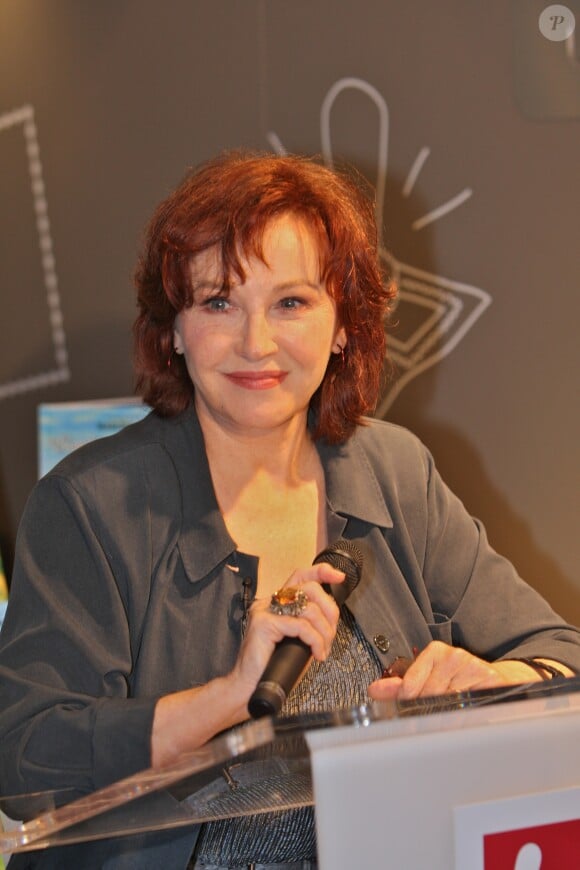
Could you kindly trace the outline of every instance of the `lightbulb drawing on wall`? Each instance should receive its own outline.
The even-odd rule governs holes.
[[[404,388],[410,381],[436,364],[451,353],[470,331],[492,301],[490,294],[480,288],[443,277],[399,261],[384,245],[383,230],[383,215],[388,159],[389,115],[386,102],[378,90],[365,80],[353,77],[347,77],[338,80],[329,90],[321,104],[320,119],[321,151],[325,164],[331,168],[334,162],[331,142],[330,121],[333,105],[339,94],[346,89],[356,89],[371,99],[377,108],[379,119],[378,148],[376,183],[376,219],[381,259],[389,269],[397,284],[397,334],[389,331],[388,354],[394,369],[377,408],[377,416],[383,417]],[[445,203],[413,221],[411,229],[417,232],[455,210],[472,196],[472,189],[467,188]],[[421,171],[430,153],[430,148],[423,147],[414,161],[403,186],[402,196],[409,197],[415,186]],[[276,133],[272,131],[266,135],[272,149],[279,154],[288,153]]]

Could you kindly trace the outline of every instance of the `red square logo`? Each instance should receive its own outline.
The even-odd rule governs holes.
[[[580,870],[580,819],[576,819],[497,833],[484,835],[484,870]]]

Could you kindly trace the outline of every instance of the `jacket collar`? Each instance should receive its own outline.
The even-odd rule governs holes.
[[[202,431],[193,404],[183,414],[171,421],[172,425],[168,427],[165,445],[172,457],[181,488],[182,502],[182,524],[178,544],[180,552],[188,578],[194,582],[202,579],[210,574],[236,550],[236,545],[228,532],[219,509],[211,478]]]
[[[364,430],[360,426],[345,444],[337,445],[330,445],[319,443],[318,448],[325,473],[327,501],[332,511],[349,518],[356,518],[366,523],[383,528],[393,528],[393,521],[381,488],[363,445],[361,435]]]

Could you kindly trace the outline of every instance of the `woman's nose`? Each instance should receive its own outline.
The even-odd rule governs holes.
[[[260,359],[277,351],[278,346],[274,338],[274,332],[272,326],[265,315],[260,313],[256,313],[246,316],[242,338],[242,354],[250,359]]]

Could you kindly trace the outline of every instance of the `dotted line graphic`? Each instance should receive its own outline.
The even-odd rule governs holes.
[[[22,124],[33,201],[49,316],[56,366],[53,370],[42,372],[6,383],[0,385],[0,400],[9,397],[64,382],[70,380],[70,374],[58,285],[45,189],[33,106],[25,105],[19,109],[0,115],[0,132]]]

